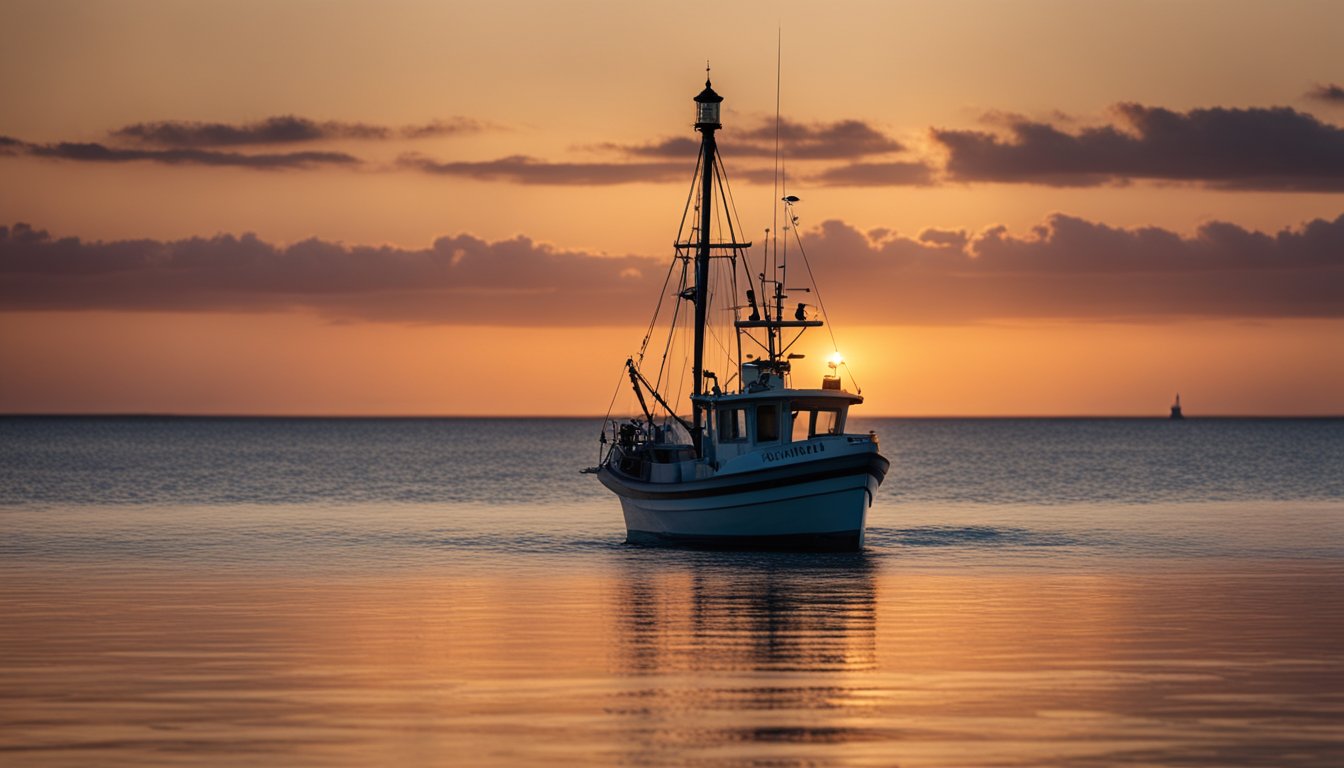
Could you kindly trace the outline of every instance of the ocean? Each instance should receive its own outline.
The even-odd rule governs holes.
[[[328,419],[0,417],[0,762],[7,766],[660,765],[739,766],[1344,766],[1344,419],[851,419],[850,430],[875,431],[892,466],[870,513],[866,549],[858,554],[700,552],[627,547],[618,501],[581,469],[598,461],[598,419]]]

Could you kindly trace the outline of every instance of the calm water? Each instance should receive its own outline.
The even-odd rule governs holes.
[[[579,469],[596,462],[596,422],[566,420],[0,419],[0,763],[7,765],[446,765],[591,764],[745,766],[1190,765],[1340,766],[1344,755],[1344,420],[879,420],[855,425],[877,430],[893,466],[870,518],[868,549],[860,555],[698,553],[625,547],[618,503]]]

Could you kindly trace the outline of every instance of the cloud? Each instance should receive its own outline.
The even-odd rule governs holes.
[[[804,124],[782,119],[779,125],[779,138],[788,157],[804,159],[826,159],[849,158],[899,152],[905,150],[904,146],[863,121],[850,119],[830,123]],[[773,156],[773,143],[776,133],[775,124],[768,122],[742,134],[745,139],[757,142],[757,151],[767,151]]]
[[[828,222],[802,239],[808,253],[844,255],[832,269],[850,278],[839,286],[850,294],[840,307],[886,306],[890,322],[961,322],[1001,319],[1152,319],[1187,317],[1344,317],[1344,214],[1332,221],[1317,219],[1297,228],[1267,234],[1222,222],[1206,223],[1192,237],[1155,227],[1119,228],[1056,213],[1026,235],[1012,235],[1004,227],[991,227],[973,236],[942,230],[925,230],[916,239],[889,233],[877,241],[840,222]],[[842,309],[850,322],[872,322],[858,311]],[[815,260],[814,269],[824,274],[825,269]],[[829,297],[837,290],[822,285]]]
[[[617,150],[636,157],[676,158],[681,159],[696,157],[700,150],[701,142],[699,138],[683,137],[669,137],[661,140],[640,145],[625,145],[610,143],[598,145],[598,149]]]
[[[193,165],[237,167],[270,170],[308,168],[323,166],[354,166],[360,163],[359,159],[346,153],[312,151],[248,154],[195,149],[129,149],[109,147],[98,143],[83,143],[63,142],[55,144],[36,144],[17,142],[18,151],[34,156],[73,161],[108,163],[147,161],[172,165]],[[0,153],[4,153],[6,146],[0,145]]]
[[[587,148],[621,152],[631,159],[615,162],[556,162],[520,155],[485,161],[440,161],[411,152],[400,157],[398,165],[435,174],[491,181],[527,184],[568,185],[606,185],[642,182],[651,183],[690,180],[701,140],[682,136],[636,145],[606,143]],[[860,120],[845,120],[827,124],[802,124],[785,120],[779,125],[788,160],[818,160],[856,158],[902,151],[905,147]],[[933,169],[921,162],[858,162],[813,173],[793,171],[791,176],[833,186],[924,185],[933,183]],[[769,120],[741,133],[720,135],[719,145],[725,157],[761,158],[774,156],[774,122]],[[768,185],[774,181],[774,169],[751,166],[740,168],[730,166],[730,179]]]
[[[792,160],[852,159],[900,152],[906,149],[902,144],[863,121],[850,119],[829,123],[800,123],[782,119],[779,126],[780,145],[786,158]],[[738,157],[775,157],[776,126],[773,120],[764,120],[742,131],[726,129],[718,136],[718,142],[724,155]],[[600,148],[616,150],[639,157],[678,158],[694,157],[700,145],[699,139],[688,137],[674,137],[639,145],[603,144]]]
[[[0,306],[7,310],[315,311],[332,319],[529,326],[640,325],[648,320],[672,258],[616,257],[566,250],[521,237],[491,243],[466,234],[441,238],[425,249],[354,246],[313,239],[281,248],[250,235],[184,239],[86,242],[19,225],[0,227]],[[844,324],[959,323],[1018,318],[1117,319],[1197,317],[1344,317],[1344,215],[1268,234],[1217,221],[1205,224],[1191,237],[1151,226],[1127,230],[1056,213],[1024,236],[994,226],[979,233],[930,229],[913,238],[879,229],[867,235],[844,222],[830,221],[803,235],[802,242],[827,302]]]
[[[1328,84],[1319,84],[1307,93],[1308,97],[1325,102],[1340,105],[1344,105],[1344,87],[1333,83]]]
[[[948,151],[946,174],[953,180],[1031,183],[1082,186],[1138,179],[1201,182],[1217,188],[1238,189],[1344,191],[1344,130],[1287,107],[1238,109],[1226,108],[1198,109],[1184,113],[1136,104],[1119,104],[1115,109],[1122,124],[1087,128],[1071,134],[1045,123],[1022,120],[1011,124],[1009,139],[981,131],[933,129],[930,136]]]
[[[926,186],[934,183],[934,170],[929,166],[921,162],[860,162],[825,169],[809,177],[812,182],[827,186]]]
[[[770,187],[777,181],[776,170],[771,167],[747,167],[745,168],[731,168],[725,171],[730,184],[741,182]],[[799,175],[790,169],[787,175],[787,181],[791,184],[798,180]]]
[[[407,154],[398,159],[398,165],[438,175],[453,176],[485,181],[500,181],[533,185],[608,185],[644,182],[684,181],[691,177],[694,168],[682,162],[649,162],[627,163],[581,162],[557,163],[519,155],[484,161],[464,161],[442,162],[417,154]]]
[[[1193,183],[1224,190],[1344,192],[1344,129],[1288,107],[1198,109],[1182,112],[1130,103],[1115,106],[1113,124],[1073,127],[1077,120],[1059,114],[1045,122],[1006,112],[987,113],[982,120],[990,128],[930,130],[931,140],[946,156],[895,160],[885,157],[908,149],[864,120],[842,120],[829,123],[779,123],[792,178],[818,185],[857,187],[932,186],[952,181],[1039,184],[1061,186],[1123,185],[1138,180]],[[229,166],[267,169],[365,165],[347,152],[321,151],[245,153],[225,148],[281,145],[339,139],[405,140],[488,129],[491,125],[463,118],[400,127],[280,116],[251,123],[149,122],[129,125],[112,132],[121,144],[79,142],[33,143],[0,136],[0,157],[25,154],[66,160],[104,163],[143,161],[181,165]],[[554,160],[518,154],[490,159],[441,160],[418,152],[403,152],[394,163],[377,166],[377,170],[408,169],[441,176],[514,184],[567,186],[681,182],[690,177],[700,140],[684,135],[636,145],[608,143],[580,148],[619,152],[622,156],[607,160]],[[760,162],[774,156],[774,122],[760,121],[719,137],[732,179],[770,185],[776,172]],[[1319,98],[1334,99],[1340,86],[1318,86]]]
[[[919,242],[937,246],[950,247],[960,250],[964,249],[969,241],[969,234],[963,230],[942,230],[934,228],[930,228],[921,232],[918,237]],[[884,230],[876,233],[870,233],[870,238],[876,235],[877,239],[886,239],[889,233]]]
[[[394,128],[369,124],[332,121],[320,122],[292,116],[285,116],[244,124],[167,121],[129,125],[111,132],[112,137],[137,144],[131,147],[92,142],[31,143],[0,135],[0,156],[28,155],[63,160],[106,163],[145,161],[174,165],[226,166],[262,169],[288,169],[360,165],[362,160],[348,153],[335,151],[243,152],[223,150],[218,148],[304,143],[335,139],[413,139],[483,130],[484,124],[462,118]]]
[[[152,146],[182,148],[200,148],[299,143],[340,139],[383,140],[394,138],[418,138],[481,131],[484,125],[465,118],[432,121],[428,124],[393,127],[355,122],[319,121],[288,115],[242,124],[216,122],[164,121],[137,123],[111,131],[114,138]]]
[[[353,246],[313,239],[280,248],[251,235],[226,235],[170,241],[142,240],[86,242],[76,238],[52,238],[47,232],[20,224],[0,228],[0,306],[7,310],[79,310],[83,309],[259,312],[310,309],[332,318],[505,325],[602,325],[637,317],[645,323],[652,309],[645,304],[657,295],[667,270],[666,262],[634,257],[609,258],[554,248],[522,237],[490,243],[468,235],[439,238],[427,249]]]
[[[461,117],[457,117],[450,119],[438,119],[419,125],[408,125],[399,127],[396,131],[401,138],[414,139],[479,132],[496,127],[479,121]]]

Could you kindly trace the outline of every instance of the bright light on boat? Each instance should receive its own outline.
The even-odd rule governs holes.
[[[842,355],[837,351],[830,356],[829,361],[829,367],[836,367],[844,362]]]

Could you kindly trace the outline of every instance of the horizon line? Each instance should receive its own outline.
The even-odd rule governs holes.
[[[73,412],[0,412],[0,418],[68,418],[187,419],[366,420],[525,420],[548,419],[607,421],[612,419],[599,415],[531,414],[319,414],[149,412],[139,411]],[[1139,415],[1129,414],[932,414],[921,415],[880,414],[857,416],[861,419],[938,420],[973,419],[985,420],[1002,419],[1070,420],[1095,419],[1172,420],[1168,414]],[[1183,416],[1184,420],[1201,419],[1344,419],[1344,413],[1326,414],[1267,414],[1209,413]]]

